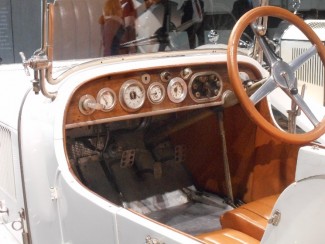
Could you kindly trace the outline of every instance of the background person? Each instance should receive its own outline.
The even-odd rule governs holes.
[[[199,46],[204,44],[204,28],[202,22],[203,22],[204,14],[204,4],[202,0],[188,0],[183,3],[182,7],[183,13],[181,21],[182,25],[183,24],[189,21],[193,21],[196,23],[193,23],[190,27],[186,29],[188,36],[189,41],[189,45],[191,49],[195,48],[198,44]]]
[[[124,42],[124,38],[125,28],[124,24],[122,6],[121,8],[120,0],[106,0],[103,9],[103,15],[100,16],[99,21],[100,26],[101,24],[102,41],[104,50],[103,51],[103,56],[117,55],[121,53],[120,46],[121,43]]]
[[[131,41],[136,39],[135,21],[137,16],[136,10],[135,9],[134,4],[132,0],[120,0],[120,2],[122,9],[122,16],[124,21],[125,29],[125,41]],[[126,48],[125,53],[135,53],[136,51],[136,47],[128,47],[130,48]]]
[[[254,2],[253,4],[252,0],[236,0],[233,5],[232,13],[238,21],[242,15],[243,15],[254,7]],[[244,32],[247,33],[252,39],[254,36],[254,34],[250,26],[248,26],[245,30]]]

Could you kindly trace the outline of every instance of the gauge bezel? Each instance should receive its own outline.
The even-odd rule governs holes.
[[[175,103],[179,103],[185,100],[185,99],[187,95],[187,85],[183,78],[177,77],[173,77],[175,78],[171,79],[167,87],[167,94],[170,100]],[[179,83],[181,86],[183,90],[183,91],[180,97],[176,97],[174,96],[172,91],[173,87],[176,83]]]
[[[164,100],[165,96],[166,93],[165,88],[163,84],[159,82],[155,82],[151,83],[147,90],[147,96],[149,100],[152,104],[158,104],[162,102]],[[151,92],[154,87],[155,87],[158,86],[161,90],[162,93],[160,98],[158,100],[154,100],[151,96]]]
[[[105,87],[107,88],[102,88],[97,94],[96,100],[98,104],[102,104],[100,102],[100,98],[107,92],[112,96],[113,100],[113,102],[111,106],[107,108],[101,108],[101,111],[105,112],[109,112],[109,111],[113,110],[116,105],[116,102],[117,98],[115,93],[111,88]]]
[[[189,94],[192,100],[199,103],[215,101],[216,100],[221,96],[223,88],[223,83],[221,77],[217,72],[211,71],[207,71],[205,72],[200,72],[193,74],[189,82],[188,88],[189,92]],[[217,95],[211,96],[213,97],[197,98],[194,93],[193,95],[192,89],[193,83],[196,78],[200,76],[204,76],[205,75],[214,75],[217,77],[217,81],[219,82],[220,87]]]
[[[132,79],[124,82],[120,89],[119,94],[119,100],[121,105],[123,109],[129,112],[139,111],[138,110],[144,105],[145,99],[145,89],[143,85],[140,81],[133,79]],[[134,107],[135,106],[130,106],[126,100],[125,99],[124,95],[127,89],[132,86],[137,86],[141,90],[143,95],[141,99],[142,99],[138,105]]]

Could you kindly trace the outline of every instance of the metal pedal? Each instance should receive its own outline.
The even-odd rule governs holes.
[[[129,149],[131,150],[126,150],[122,152],[122,155],[120,163],[120,167],[123,168],[129,168],[133,166],[135,159],[135,150],[133,149]]]
[[[175,148],[175,162],[178,163],[184,162],[186,157],[186,146],[184,145],[176,145]]]

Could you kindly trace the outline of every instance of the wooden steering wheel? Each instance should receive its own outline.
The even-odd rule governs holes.
[[[325,133],[325,118],[320,123],[298,92],[297,85],[297,81],[294,72],[311,57],[317,53],[322,61],[323,65],[325,64],[325,48],[321,41],[312,29],[300,18],[287,10],[279,7],[269,6],[263,6],[254,8],[242,16],[235,25],[231,33],[228,44],[227,59],[228,74],[232,83],[233,89],[243,108],[248,115],[259,127],[272,136],[286,142],[294,144],[304,144],[315,140]],[[257,19],[264,16],[271,16],[286,20],[300,29],[312,43],[312,47],[295,59],[288,63],[279,58],[269,46],[265,38],[258,33]],[[280,88],[292,99],[315,127],[311,130],[302,134],[294,134],[286,132],[276,127],[265,119],[258,111],[255,106],[260,100],[277,88]],[[240,79],[237,58],[237,49],[240,38],[245,29],[249,24],[252,28],[256,38],[264,53],[265,61],[270,66],[270,75],[263,84],[249,98]]]

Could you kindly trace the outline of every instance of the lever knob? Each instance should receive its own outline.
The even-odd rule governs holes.
[[[27,60],[26,59],[26,58],[23,52],[19,52],[19,54],[22,60],[22,62],[24,69],[26,75],[29,76],[30,76],[30,72],[29,72],[28,68],[30,64],[31,63]]]

